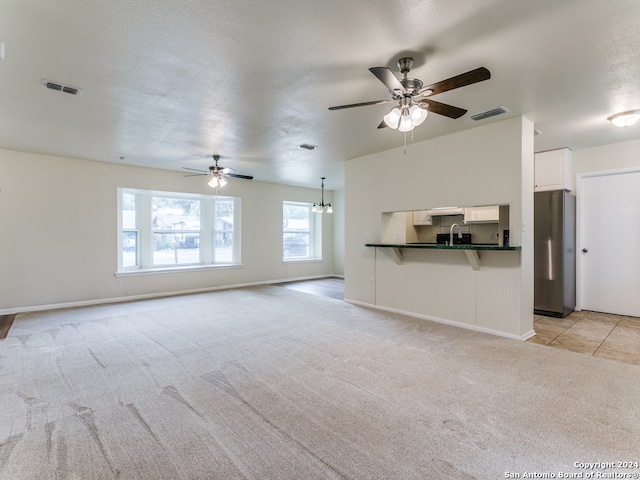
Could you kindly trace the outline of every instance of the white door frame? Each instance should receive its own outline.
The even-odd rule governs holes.
[[[582,310],[583,304],[583,262],[582,247],[584,235],[582,224],[583,204],[581,193],[584,179],[603,176],[627,174],[640,172],[640,166],[626,168],[607,170],[602,170],[577,174],[576,177],[576,198],[577,202],[576,213],[576,245],[575,249],[576,257],[576,310]]]

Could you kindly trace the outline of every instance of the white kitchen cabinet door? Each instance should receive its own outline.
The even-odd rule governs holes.
[[[432,217],[427,210],[423,210],[419,211],[413,211],[413,225],[432,225]]]
[[[567,148],[542,152],[535,154],[534,167],[535,165],[535,182],[534,191],[559,190],[573,190],[572,171],[572,154],[571,150]]]
[[[475,223],[499,223],[499,205],[491,206],[473,207],[465,208],[464,219],[464,224]]]

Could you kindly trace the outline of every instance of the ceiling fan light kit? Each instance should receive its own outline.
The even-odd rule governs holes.
[[[215,154],[213,157],[215,164],[209,167],[208,171],[200,170],[186,167],[182,167],[186,170],[189,170],[198,172],[200,173],[185,175],[186,176],[198,176],[203,175],[212,176],[212,177],[208,184],[211,188],[215,188],[216,192],[228,183],[228,178],[236,178],[252,180],[254,176],[234,173],[233,169],[226,167],[219,166],[220,155]]]
[[[640,118],[640,110],[631,110],[629,111],[621,112],[608,117],[608,120],[614,125],[622,128],[630,126],[636,123]]]
[[[381,100],[329,107],[329,111],[369,105],[376,105],[393,102],[398,102],[397,106],[391,109],[384,117],[378,128],[388,127],[405,133],[411,131],[425,121],[430,112],[456,119],[466,114],[467,110],[431,100],[430,96],[486,80],[490,79],[491,75],[489,70],[484,67],[480,67],[476,69],[424,87],[421,80],[413,78],[407,78],[413,64],[413,59],[409,57],[402,57],[397,62],[397,67],[403,75],[403,79],[399,79],[386,67],[373,67],[369,69],[388,89],[391,96],[391,100]]]
[[[225,186],[228,183],[226,179],[223,174],[217,174],[219,175],[214,175],[210,181],[208,183],[209,186],[213,188],[221,188]]]
[[[412,105],[410,108],[404,105],[400,107],[394,107],[388,114],[383,117],[384,123],[390,128],[399,130],[401,132],[407,132],[411,131],[416,127],[423,123],[428,114],[427,110],[421,108],[417,105]]]

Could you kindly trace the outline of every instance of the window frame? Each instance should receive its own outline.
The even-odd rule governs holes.
[[[151,222],[152,220],[150,235],[152,237],[151,254],[149,261],[145,262],[149,268],[159,268],[186,267],[204,264],[203,253],[201,246],[201,240],[206,234],[202,229],[204,222],[206,225],[206,214],[203,210],[204,201],[200,198],[187,198],[179,195],[153,194],[148,196],[144,195],[143,199],[151,202]],[[174,229],[170,230],[161,229],[153,225],[153,221],[154,217],[153,212],[155,199],[179,200],[198,201],[200,213],[198,219],[200,227],[196,230],[192,230],[184,228],[179,229],[175,229],[175,225],[182,222],[174,223]],[[194,262],[177,263],[160,263],[155,259],[153,247],[157,235],[170,235],[174,237],[178,235],[186,236],[188,234],[197,234],[199,239],[198,254],[198,261]]]
[[[128,275],[171,272],[217,268],[236,268],[241,266],[240,247],[241,234],[240,229],[240,211],[241,199],[237,197],[160,191],[120,187],[117,190],[117,204],[118,208],[117,223],[118,240],[117,245],[117,265],[116,276]],[[199,234],[199,261],[191,263],[170,263],[154,264],[153,235],[173,233],[173,230],[162,231],[153,227],[153,198],[164,198],[180,200],[200,200],[200,230],[177,230],[176,233]],[[215,236],[218,232],[215,227],[216,221],[215,214],[216,210],[215,204],[222,201],[232,201],[233,211],[231,253],[231,261],[216,261]],[[135,210],[137,231],[136,260],[135,265],[123,266],[124,242],[124,233],[132,229],[123,227],[123,197],[126,193],[135,195]]]
[[[282,202],[282,228],[281,247],[282,261],[285,263],[313,262],[322,261],[322,215],[315,214],[312,210],[313,203],[294,201],[288,201],[286,200]],[[307,230],[301,231],[299,230],[295,231],[287,230],[287,226],[285,226],[284,210],[286,205],[299,207],[303,206],[307,208],[309,217],[309,225],[308,234],[309,238],[308,255],[302,256],[284,257],[284,241],[285,235],[295,233],[307,233]]]
[[[130,192],[123,191],[125,192],[119,192],[118,199],[118,251],[119,253],[118,258],[120,263],[123,263],[123,259],[121,254],[124,250],[124,242],[125,234],[134,233],[135,239],[135,247],[134,264],[123,268],[131,269],[136,268],[140,265],[140,227],[140,220],[138,212],[138,199],[136,195]],[[123,198],[125,194],[134,196],[134,201],[135,205],[134,212],[134,217],[135,227],[133,228],[123,226],[123,220],[122,216],[123,210]]]

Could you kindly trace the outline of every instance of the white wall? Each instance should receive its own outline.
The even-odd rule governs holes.
[[[582,173],[606,170],[612,170],[636,167],[640,165],[640,140],[634,140],[583,149],[577,149],[573,150],[573,168],[575,176]],[[577,183],[574,177],[574,186]]]
[[[344,215],[345,198],[344,189],[333,191],[333,199],[332,201],[334,205],[333,224],[334,237],[333,240],[333,256],[334,260],[333,271],[335,275],[344,276],[344,257],[345,253],[344,249],[345,235],[344,224],[345,226]]]
[[[323,215],[323,262],[282,263],[282,201],[316,202],[319,198],[320,190],[286,186],[254,181],[232,181],[224,189],[224,195],[241,197],[242,267],[235,268],[122,277],[120,286],[116,286],[114,274],[117,264],[117,187],[209,194],[213,193],[203,178],[193,177],[184,178],[183,173],[4,150],[0,150],[0,312],[22,311],[49,305],[54,306],[141,296],[332,274],[343,270],[341,264],[334,265],[333,245],[334,241],[333,215]],[[325,200],[333,202],[332,191],[325,191]],[[339,218],[343,202],[334,202]]]
[[[532,332],[533,322],[533,123],[519,117],[419,143],[408,144],[406,156],[401,148],[347,161],[345,171],[345,298],[355,302],[372,305],[516,337],[524,337]],[[425,209],[431,207],[484,205],[488,204],[510,204],[510,245],[523,247],[521,252],[481,252],[481,270],[473,271],[461,251],[404,251],[408,256],[402,265],[397,265],[387,248],[367,248],[363,244],[381,241],[381,212]]]

